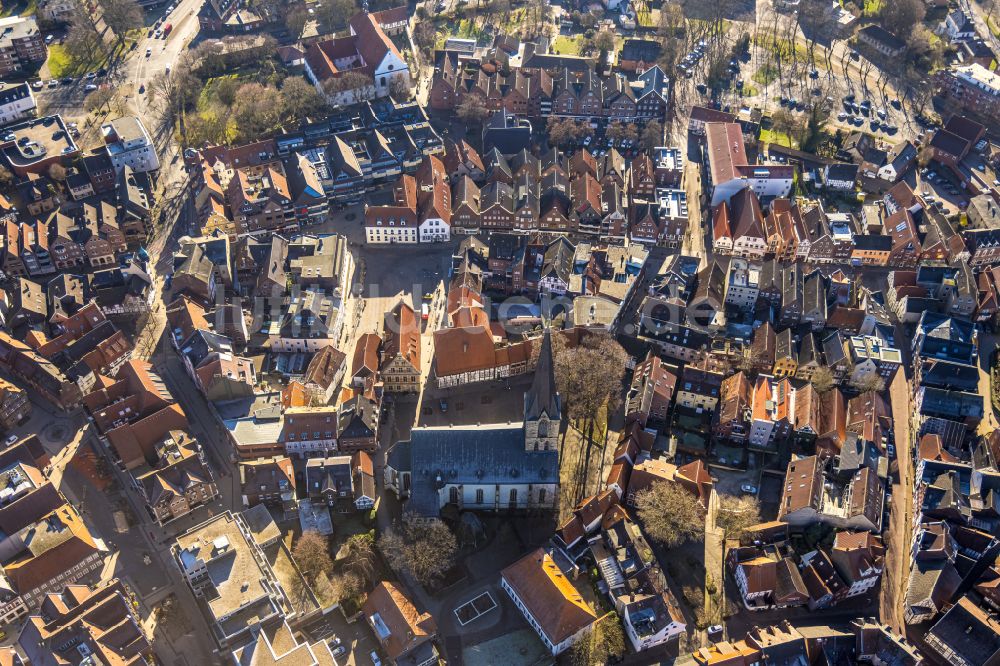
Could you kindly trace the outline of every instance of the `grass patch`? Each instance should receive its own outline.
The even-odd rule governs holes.
[[[579,55],[582,41],[582,35],[571,36],[559,35],[552,45],[552,52],[562,55]]]
[[[112,45],[108,45],[111,52],[106,58],[103,50],[95,49],[86,60],[75,61],[61,44],[53,44],[48,47],[48,57],[44,65],[48,67],[50,78],[61,78],[67,76],[78,76],[107,66],[110,61],[120,58],[129,51],[134,40],[129,37],[122,43],[116,42]]]
[[[0,8],[0,18],[4,18],[17,15],[24,16],[32,15],[36,13],[37,5],[37,0],[29,0],[25,3],[20,2],[4,3]]]
[[[788,134],[770,129],[760,129],[759,140],[761,144],[776,144],[791,148],[798,148],[797,143]]]
[[[777,79],[778,73],[777,67],[770,63],[766,63],[757,70],[752,76],[752,80],[764,86],[766,86]]]
[[[754,44],[777,56],[779,56],[784,60],[791,60],[793,55],[800,60],[807,61],[809,58],[809,50],[804,46],[799,43],[777,38],[772,35],[765,35],[753,40]]]
[[[50,74],[53,78],[59,78],[70,73],[76,65],[65,50],[62,45],[56,44],[48,46],[48,58],[46,63],[48,66]]]
[[[986,21],[987,21],[988,28],[993,35],[994,36],[1000,38],[1000,20],[992,19],[994,18],[987,17]]]
[[[876,17],[880,13],[883,6],[883,0],[865,0],[863,8],[863,16],[868,17]]]

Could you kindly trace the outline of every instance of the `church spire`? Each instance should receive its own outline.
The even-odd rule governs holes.
[[[560,402],[556,386],[550,336],[550,330],[547,326],[544,331],[541,347],[532,384],[525,396],[524,418],[526,422],[538,420],[543,414],[548,420],[561,421]]]

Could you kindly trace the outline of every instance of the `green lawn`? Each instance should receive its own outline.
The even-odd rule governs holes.
[[[99,50],[94,50],[86,61],[74,61],[62,44],[53,44],[48,47],[48,56],[46,63],[51,78],[61,78],[65,76],[76,76],[108,66],[109,61],[120,57],[129,50],[133,42],[133,38],[129,37],[121,44],[114,43],[110,57],[105,57],[103,52]]]
[[[776,67],[768,63],[759,68],[752,76],[753,81],[765,86],[774,81],[778,75],[778,71]]]
[[[48,56],[47,63],[51,77],[58,78],[74,73],[79,68],[79,64],[74,62],[61,44],[53,44],[48,47]]]
[[[873,17],[878,15],[881,10],[883,4],[883,0],[864,0],[863,15],[867,17]]]
[[[4,3],[0,8],[0,18],[4,18],[15,15],[26,16],[32,15],[36,12],[37,4],[37,0],[29,0],[24,5],[20,2]]]
[[[564,55],[579,55],[582,41],[582,35],[570,36],[559,35],[553,43],[551,49],[553,53]]]
[[[788,135],[784,133],[771,130],[761,129],[760,131],[759,140],[761,144],[770,144],[772,143],[791,148],[798,148],[797,143]]]

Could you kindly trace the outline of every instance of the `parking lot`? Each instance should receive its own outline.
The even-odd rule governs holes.
[[[841,109],[836,117],[837,121],[846,128],[860,129],[865,128],[876,136],[880,134],[891,138],[898,134],[900,128],[894,123],[903,121],[899,100],[893,100],[888,106],[875,106],[869,98],[860,98],[852,93],[845,96],[841,101]]]
[[[342,655],[336,655],[337,663],[341,666],[371,666],[373,662],[370,655],[372,651],[376,651],[378,646],[371,631],[365,622],[363,616],[359,616],[356,622],[352,623],[347,622],[342,612],[338,609],[329,613],[321,619],[314,621],[303,628],[303,632],[311,641],[326,640],[333,651],[342,645],[346,652]]]
[[[721,495],[739,496],[749,494],[758,494],[755,492],[748,492],[751,488],[756,492],[759,487],[760,471],[755,469],[740,471],[722,468],[710,465],[709,469],[714,481],[715,491]]]

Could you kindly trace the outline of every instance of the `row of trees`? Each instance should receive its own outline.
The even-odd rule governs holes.
[[[458,549],[457,540],[446,524],[439,519],[422,519],[408,513],[399,524],[386,531],[377,540],[370,534],[353,535],[345,543],[336,564],[331,557],[328,539],[314,531],[306,531],[295,541],[292,552],[294,559],[306,582],[321,598],[342,601],[357,598],[377,582],[381,555],[393,570],[408,572],[420,585],[429,586],[436,584],[454,564]]]
[[[252,48],[249,62],[236,62],[238,66],[257,70],[252,77],[221,77],[215,75],[230,68],[232,57],[221,44],[202,45],[183,54],[170,73],[161,73],[151,81],[147,93],[163,113],[163,122],[178,125],[182,142],[186,145],[235,141],[251,141],[285,126],[294,126],[305,120],[331,111],[328,99],[302,77],[286,75],[275,60],[276,42],[265,38],[263,45]],[[374,82],[370,76],[359,72],[348,72],[340,77],[329,81],[325,92],[332,96],[350,90],[355,91],[356,101],[374,97]],[[97,90],[94,102],[104,104],[107,93]],[[408,93],[404,86],[396,85],[396,96],[405,97]],[[206,79],[211,79],[211,85],[206,87]]]
[[[695,541],[703,538],[705,527],[705,510],[691,492],[679,484],[665,481],[656,483],[636,496],[637,514],[649,536],[669,549],[689,541]],[[761,522],[759,503],[755,497],[720,495],[715,526],[722,531],[724,539],[739,539],[745,534],[748,528]]]
[[[546,128],[550,145],[557,146],[564,149],[568,149],[577,145],[588,136],[593,136],[594,130],[588,122],[571,118],[563,118],[555,116],[550,116],[547,121]],[[636,124],[617,121],[611,121],[606,128],[605,135],[616,141],[627,139],[638,141],[641,146],[647,150],[663,144],[663,125],[657,121],[647,121],[640,132]],[[469,100],[465,100],[458,110],[459,116],[471,121],[471,117],[463,116],[463,106]],[[469,105],[479,105],[478,98],[473,98]]]

